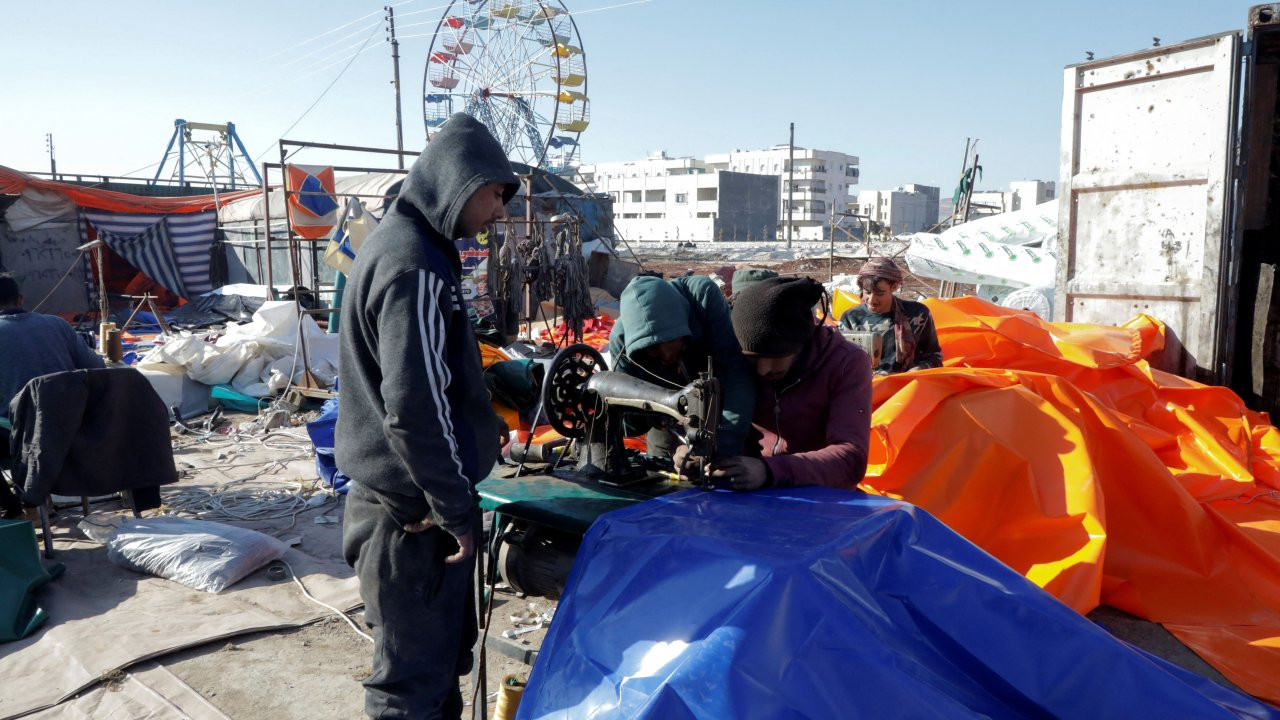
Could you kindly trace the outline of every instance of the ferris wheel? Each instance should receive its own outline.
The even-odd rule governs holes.
[[[440,20],[428,54],[424,83],[424,118],[429,139],[454,112],[466,112],[487,126],[504,148],[510,159],[556,173],[569,171],[578,164],[580,135],[590,123],[585,57],[577,27],[565,5],[558,0],[453,0]]]

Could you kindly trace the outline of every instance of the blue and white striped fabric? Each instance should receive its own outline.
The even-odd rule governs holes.
[[[184,298],[194,297],[213,290],[209,277],[209,250],[215,236],[217,217],[214,211],[165,215],[111,212],[96,210],[83,210],[81,217],[81,235],[88,241],[86,222],[100,232],[106,232],[108,246],[154,280]],[[156,228],[161,227],[148,235],[151,242],[160,241],[169,250],[133,248],[140,256],[137,262],[115,246],[125,239],[134,238]],[[147,261],[144,257],[161,264],[166,256],[172,259],[172,266],[176,267],[177,289],[138,263]],[[161,274],[166,273],[161,267],[153,266],[152,270]]]
[[[108,247],[152,280],[180,297],[189,297],[175,259],[165,219],[162,216],[160,220],[136,235],[122,236],[98,228],[98,237],[106,243]]]

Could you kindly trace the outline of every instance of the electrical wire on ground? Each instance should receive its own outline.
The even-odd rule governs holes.
[[[370,642],[374,642],[372,637],[359,629],[346,613],[333,606],[326,603],[314,597],[306,588],[290,564],[283,558],[279,560],[288,570],[292,578],[301,590],[306,598],[316,604],[328,609],[343,619],[352,629],[356,633]]]
[[[248,478],[224,483],[211,489],[187,487],[165,491],[162,495],[164,510],[171,514],[189,514],[208,520],[261,521],[288,518],[296,519],[297,515],[310,507],[301,482],[279,481],[259,481]]]

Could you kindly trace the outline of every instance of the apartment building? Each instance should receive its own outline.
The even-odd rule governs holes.
[[[791,209],[792,237],[797,240],[823,240],[827,238],[834,212],[844,211],[855,192],[860,170],[858,157],[840,152],[794,147],[794,173],[790,172],[791,147],[784,144],[761,150],[753,150],[707,155],[705,161],[709,169],[749,173],[778,175],[782,182],[778,216],[783,226],[779,228],[778,238],[785,238],[789,204],[793,203]]]
[[[587,190],[610,194],[614,203],[614,226],[630,241],[699,242],[722,241],[768,241],[778,239],[780,180],[778,176],[713,169],[703,161],[687,157],[670,157],[664,152],[656,152],[641,161],[584,165],[579,170],[580,182]]]
[[[889,235],[898,235],[925,231],[937,224],[939,188],[913,184],[900,187],[894,190],[864,190],[857,193],[856,201],[849,204],[850,211],[861,218],[879,226]]]

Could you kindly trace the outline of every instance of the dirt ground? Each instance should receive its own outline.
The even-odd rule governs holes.
[[[300,629],[252,634],[176,653],[160,659],[161,664],[235,720],[316,720],[363,717],[363,689],[360,682],[370,671],[372,645],[334,615]],[[492,650],[486,657],[487,698],[488,717],[492,716],[497,689],[507,674],[528,677],[530,667]],[[491,636],[512,628],[511,614],[523,612],[531,601],[544,611],[552,602],[539,598],[524,600],[500,591],[495,598]],[[537,648],[545,634],[544,628],[514,641],[528,648]],[[470,706],[474,688],[466,677],[462,683],[464,701]],[[350,615],[363,630],[360,611]]]

